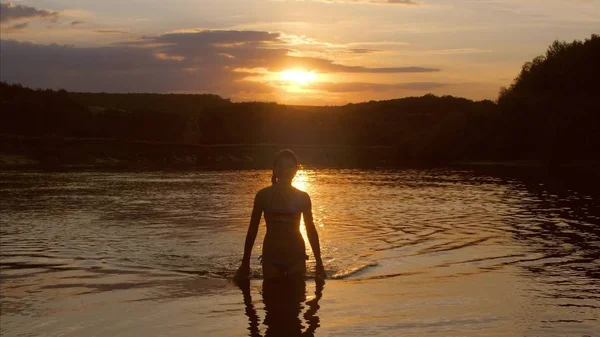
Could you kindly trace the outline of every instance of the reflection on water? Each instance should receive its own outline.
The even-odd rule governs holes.
[[[313,190],[310,180],[310,176],[308,172],[303,169],[299,169],[293,181],[293,186],[303,191],[309,191]],[[300,231],[305,243],[305,247],[310,247],[310,242],[309,242],[303,216],[300,225]]]
[[[307,300],[306,293],[306,280],[291,278],[290,279],[272,280],[262,284],[262,295],[266,316],[263,323],[267,327],[264,336],[278,337],[283,336],[314,336],[315,332],[320,325],[320,318],[316,315],[319,308],[319,300],[323,297],[324,282],[316,280],[315,294],[312,299]],[[249,335],[253,337],[262,336],[260,329],[260,319],[253,302],[249,282],[244,282],[238,285],[242,291],[246,314],[249,321]]]
[[[175,172],[0,172],[0,335],[39,335],[49,331],[64,335],[132,335],[146,329],[151,333],[239,335],[250,324],[250,331],[290,329],[308,334],[320,325],[317,334],[364,335],[480,335],[481,330],[493,335],[592,335],[600,330],[600,199],[571,185],[550,185],[543,179],[522,179],[510,175],[488,174],[459,170],[329,170],[302,170],[293,184],[310,193],[328,280],[328,295],[318,304],[321,292],[316,289],[315,302],[302,297],[313,290],[257,287],[253,282],[244,292],[244,306],[236,287],[227,281],[239,265],[254,194],[271,181],[269,171]],[[124,316],[136,327],[130,331],[116,323]],[[253,259],[252,278],[261,280],[260,265]],[[259,257],[262,239],[258,239],[252,256]],[[250,299],[260,293],[265,308]],[[314,270],[314,260],[309,252],[308,270]],[[288,321],[284,328],[272,322]],[[264,225],[260,225],[259,238],[264,235]],[[286,298],[283,294],[303,294]],[[369,307],[368,313],[356,308]]]

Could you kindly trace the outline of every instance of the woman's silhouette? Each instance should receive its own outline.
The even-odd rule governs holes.
[[[243,259],[241,265],[234,276],[237,283],[248,279],[250,270],[250,258],[253,245],[256,238],[261,217],[264,212],[267,229],[263,244],[262,261],[263,278],[266,282],[272,279],[291,278],[304,278],[306,273],[306,254],[304,241],[300,231],[301,214],[304,218],[307,235],[315,257],[316,265],[315,277],[322,280],[326,277],[321,257],[318,234],[313,221],[311,201],[308,194],[293,187],[291,183],[297,172],[298,162],[296,155],[290,150],[285,149],[275,155],[273,167],[272,185],[260,190],[256,195],[245,243]]]

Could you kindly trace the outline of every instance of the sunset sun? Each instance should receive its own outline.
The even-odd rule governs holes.
[[[287,70],[280,73],[280,79],[283,81],[291,82],[291,83],[300,85],[305,86],[313,82],[317,79],[317,74],[314,72],[309,72],[301,70]]]

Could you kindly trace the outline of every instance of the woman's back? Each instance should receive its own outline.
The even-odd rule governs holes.
[[[300,231],[300,225],[302,213],[306,210],[306,203],[307,194],[291,186],[282,186],[274,185],[261,190],[263,207],[267,230],[263,244],[263,261],[281,264],[291,264],[296,262],[300,259],[304,260],[306,255],[304,240]]]

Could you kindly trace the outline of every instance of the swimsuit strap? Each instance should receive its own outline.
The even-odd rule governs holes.
[[[268,199],[268,205],[267,203],[266,211],[275,212],[288,213],[292,213],[294,214],[298,213],[302,213],[296,211],[296,207],[293,207],[285,209],[274,209],[273,204],[273,200],[275,196],[274,196],[276,191],[273,188],[270,195]]]

